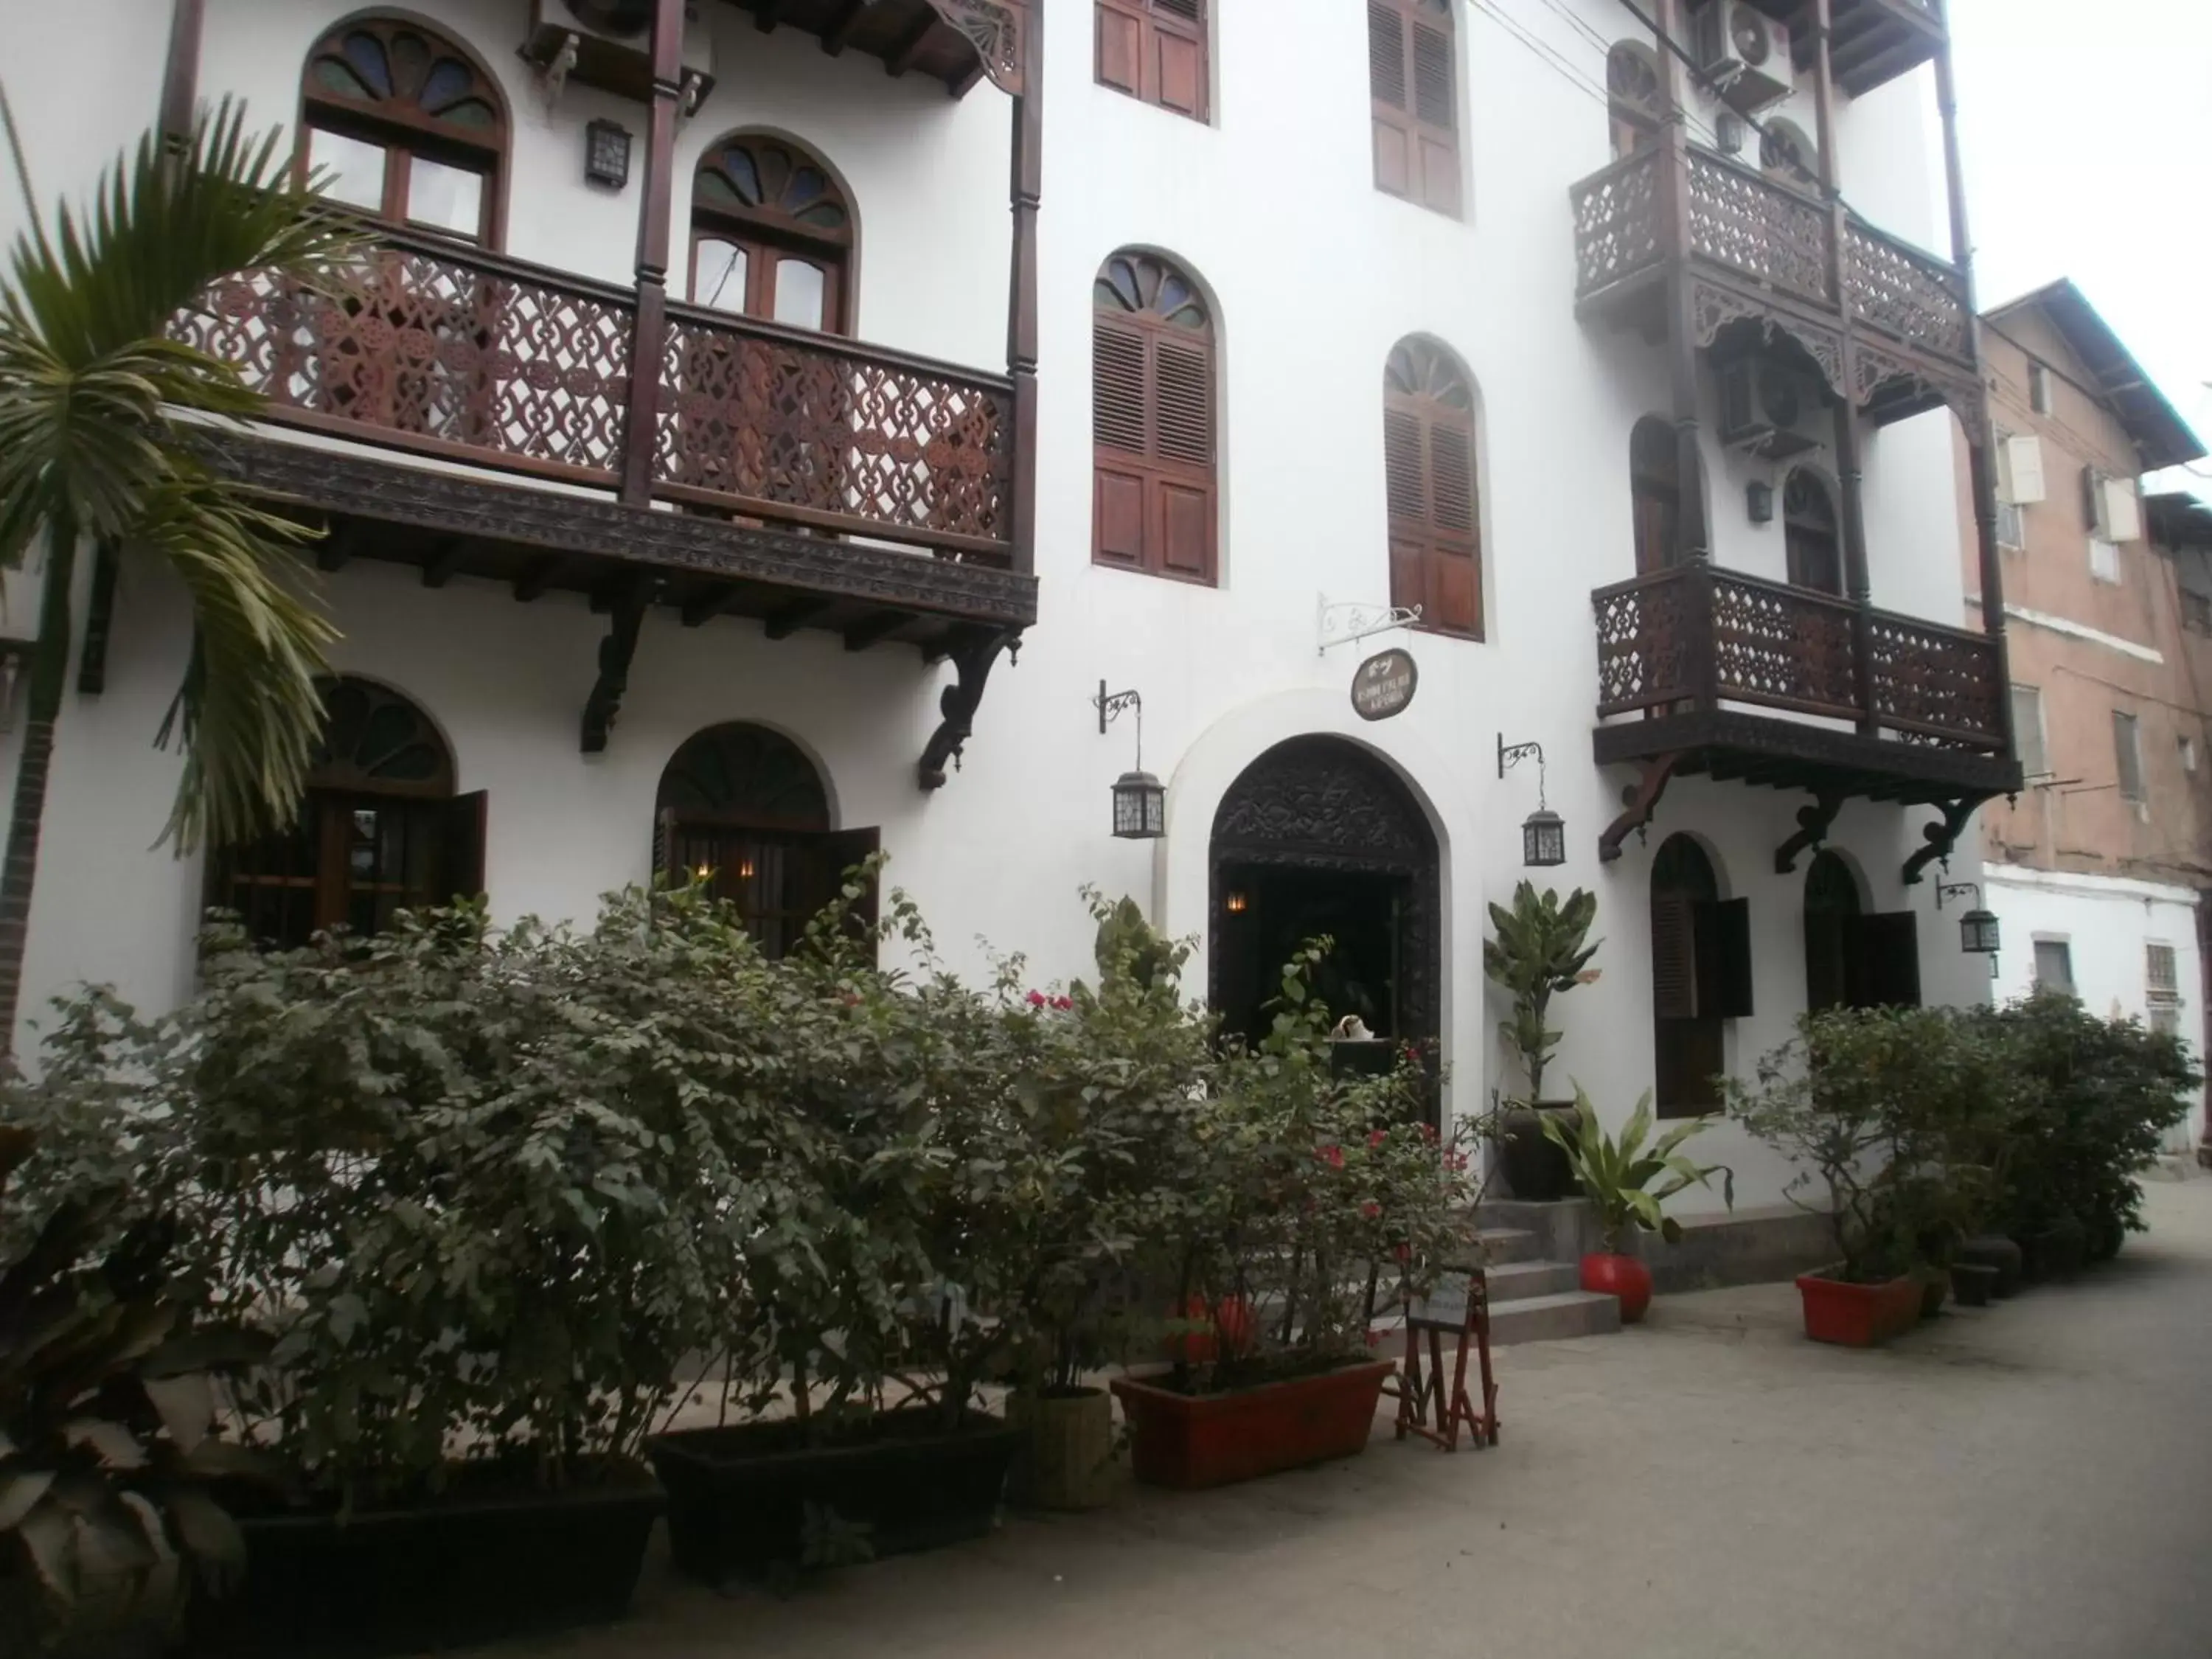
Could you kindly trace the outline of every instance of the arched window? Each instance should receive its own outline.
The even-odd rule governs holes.
[[[240,913],[256,941],[287,950],[307,945],[316,932],[341,927],[362,935],[384,930],[398,910],[436,906],[483,890],[484,794],[454,797],[454,764],[443,738],[420,708],[396,692],[372,682],[343,677],[322,683],[327,724],[298,819],[290,830],[216,853],[213,860],[207,902]]]
[[[731,723],[704,729],[686,741],[666,764],[656,798],[654,862],[657,872],[704,881],[716,896],[735,903],[752,936],[770,958],[781,957],[797,945],[809,921],[838,895],[845,872],[878,849],[880,834],[874,829],[833,833],[827,792],[811,759],[788,738],[757,725]]]
[[[1648,416],[1636,422],[1631,439],[1631,468],[1636,568],[1638,575],[1653,574],[1681,562],[1680,521],[1682,494],[1676,430],[1667,420]]]
[[[1433,341],[1413,336],[1395,346],[1386,363],[1384,426],[1392,605],[1422,607],[1424,625],[1479,639],[1483,631],[1474,392],[1466,371],[1452,354]]]
[[[508,131],[503,98],[489,75],[459,46],[414,20],[373,16],[349,21],[322,38],[310,53],[303,88],[304,165],[326,172],[329,198],[398,224],[496,246],[500,236],[501,175]]]
[[[1798,126],[1782,118],[1769,118],[1763,125],[1759,151],[1761,167],[1768,175],[1796,189],[1817,193],[1820,188],[1817,148]]]
[[[1844,592],[1835,501],[1825,482],[1814,472],[1801,466],[1790,472],[1784,486],[1784,506],[1788,580],[1793,585],[1839,596]]]
[[[1638,41],[1620,41],[1609,49],[1607,69],[1613,151],[1617,160],[1654,146],[1664,107],[1659,63],[1653,48]]]
[[[1461,211],[1460,151],[1456,118],[1457,63],[1452,0],[1367,0],[1375,176],[1377,189],[1455,216]]]
[[[1158,256],[1126,250],[1109,257],[1094,283],[1094,559],[1100,563],[1209,584],[1216,579],[1215,327],[1205,300],[1190,276]]]
[[[695,173],[690,298],[703,306],[830,333],[849,332],[853,307],[854,227],[852,208],[828,167],[817,158],[787,141],[758,134],[739,134],[709,145]]]
[[[1857,925],[1865,910],[1856,877],[1840,855],[1825,849],[1814,856],[1807,875],[1803,898],[1808,1012],[1855,1005],[1853,958],[1856,953]]]
[[[1686,1115],[1713,1109],[1721,1103],[1717,1078],[1725,1068],[1724,1021],[1753,1012],[1747,902],[1721,900],[1718,878],[1705,850],[1692,836],[1668,836],[1655,856],[1650,884],[1656,1110],[1661,1116]]]

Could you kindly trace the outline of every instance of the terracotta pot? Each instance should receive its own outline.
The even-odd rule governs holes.
[[[1801,1292],[1806,1332],[1810,1340],[1842,1346],[1872,1346],[1916,1324],[1920,1317],[1923,1290],[1918,1279],[1908,1274],[1883,1283],[1860,1285],[1816,1273],[1800,1276],[1796,1282]]]
[[[1954,1264],[1951,1269],[1952,1286],[1960,1305],[1968,1307],[1982,1307],[1989,1304],[1994,1294],[2000,1271],[1996,1266],[1961,1261]]]
[[[1017,1394],[1008,1398],[1006,1414],[1009,1425],[1022,1430],[1024,1437],[1016,1454],[1011,1484],[1018,1502],[1045,1509],[1076,1511],[1100,1507],[1110,1501],[1115,1482],[1112,1402],[1103,1389],[1086,1388],[1039,1396]]]
[[[1365,1447],[1372,1426],[1382,1383],[1396,1369],[1393,1361],[1364,1362],[1321,1374],[1211,1395],[1190,1395],[1127,1376],[1111,1382],[1132,1432],[1132,1463],[1138,1480],[1186,1491],[1232,1483],[1358,1453]]]
[[[1513,1199],[1531,1202],[1553,1202],[1567,1197],[1575,1187],[1567,1154],[1543,1134],[1539,1113],[1557,1116],[1571,1133],[1580,1127],[1579,1111],[1572,1102],[1547,1102],[1508,1108],[1502,1115],[1498,1134],[1500,1164]]]
[[[1580,1285],[1585,1292],[1614,1296],[1620,1302],[1620,1316],[1624,1325],[1639,1322],[1647,1312],[1653,1292],[1653,1277],[1649,1268],[1637,1258],[1616,1253],[1601,1252],[1584,1255],[1580,1261]]]

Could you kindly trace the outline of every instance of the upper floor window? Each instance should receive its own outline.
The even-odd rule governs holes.
[[[734,135],[709,146],[694,175],[690,298],[703,306],[823,332],[848,333],[852,317],[854,215],[843,191],[823,161],[786,141],[759,135]]]
[[[1096,0],[1096,77],[1098,82],[1166,109],[1202,121],[1207,118],[1209,70],[1206,0]]]
[[[328,198],[392,222],[492,246],[499,240],[501,173],[507,136],[503,99],[489,76],[462,47],[412,20],[368,16],[348,22],[321,39],[310,54],[303,94],[304,162],[326,174]]]
[[[1483,629],[1474,391],[1467,373],[1453,355],[1434,342],[1416,337],[1399,343],[1386,362],[1384,427],[1392,605],[1421,607],[1423,625],[1479,639]]]
[[[2031,360],[2027,367],[2030,408],[2035,414],[2047,416],[2052,413],[2052,402],[2050,372],[2045,365]]]
[[[1784,507],[1788,580],[1794,586],[1840,596],[1844,589],[1834,498],[1823,480],[1808,468],[1794,468],[1784,483]]]
[[[2137,716],[2131,713],[2115,710],[2112,716],[2115,743],[2117,787],[2121,799],[2132,805],[2141,805],[2146,799]]]
[[[1680,519],[1682,498],[1680,474],[1680,447],[1673,425],[1656,416],[1639,419],[1631,435],[1631,468],[1636,568],[1639,575],[1654,574],[1681,562]]]
[[[455,796],[453,760],[443,738],[420,708],[386,686],[343,677],[322,686],[327,724],[298,819],[290,830],[217,852],[213,860],[207,902],[239,912],[255,941],[285,950],[306,945],[317,932],[341,927],[365,935],[387,928],[398,910],[433,907],[483,890],[485,795]]]
[[[1109,258],[1094,283],[1094,557],[1097,562],[1209,584],[1216,577],[1215,325],[1206,301],[1190,276],[1159,256],[1126,250]]]
[[[2033,942],[2033,982],[2037,987],[2073,995],[2075,992],[2072,971],[2069,942],[2066,939],[2038,938]]]
[[[1761,168],[1770,177],[1800,191],[1817,192],[1820,188],[1817,147],[1797,125],[1779,117],[1766,119],[1759,143]]]
[[[1652,48],[1636,40],[1616,42],[1608,53],[1607,72],[1613,153],[1617,160],[1654,146],[1664,105],[1659,63]]]
[[[1456,114],[1456,55],[1451,0],[1369,0],[1368,11],[1375,179],[1380,190],[1455,216],[1461,211],[1460,155]]]

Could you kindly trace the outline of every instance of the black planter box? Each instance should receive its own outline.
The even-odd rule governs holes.
[[[559,1492],[468,1497],[417,1509],[362,1514],[343,1521],[330,1512],[241,1516],[248,1563],[244,1583],[220,1600],[196,1595],[187,1625],[185,1651],[204,1659],[360,1659],[480,1644],[514,1635],[617,1620],[627,1615],[652,1527],[665,1507],[664,1493],[641,1470],[623,1481]]]
[[[915,1551],[986,1534],[990,1528],[1021,1432],[989,1418],[973,1419],[961,1433],[946,1435],[931,1414],[895,1413],[867,1423],[864,1437],[817,1449],[800,1443],[797,1425],[786,1422],[681,1431],[656,1439],[650,1452],[668,1497],[672,1549],[678,1568],[708,1584],[805,1565],[805,1522],[810,1505],[832,1513],[845,1528],[863,1528],[874,1556]]]

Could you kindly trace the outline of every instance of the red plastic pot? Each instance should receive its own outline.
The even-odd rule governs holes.
[[[1600,1252],[1583,1255],[1580,1264],[1580,1285],[1585,1292],[1613,1296],[1619,1300],[1620,1319],[1625,1325],[1638,1322],[1644,1317],[1653,1294],[1654,1282],[1650,1268],[1636,1258],[1615,1253]]]
[[[1808,1273],[1796,1279],[1802,1297],[1806,1334],[1811,1340],[1843,1346],[1864,1347],[1880,1345],[1892,1336],[1918,1323],[1923,1291],[1918,1279],[1908,1275],[1881,1283],[1863,1285]]]
[[[1137,1479],[1148,1484],[1188,1490],[1233,1483],[1358,1453],[1366,1446],[1382,1382],[1395,1369],[1392,1362],[1375,1360],[1314,1376],[1210,1395],[1189,1395],[1127,1376],[1110,1382],[1132,1432],[1132,1465]]]

